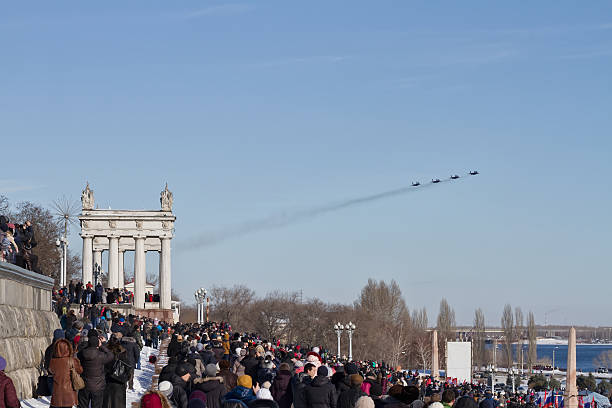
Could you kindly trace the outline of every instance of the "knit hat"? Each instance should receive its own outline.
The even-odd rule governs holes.
[[[195,399],[199,399],[205,402],[207,401],[207,399],[206,395],[203,391],[199,390],[195,389],[197,390],[192,391],[189,397],[190,400]]]
[[[351,375],[350,376],[350,384],[353,385],[360,385],[362,384],[364,380],[362,376],[358,374],[353,374]]]
[[[180,376],[181,377],[191,372],[191,368],[189,364],[185,363],[184,363],[177,366],[175,371],[176,375]]]
[[[0,371],[6,370],[5,369],[7,365],[7,361],[0,355]]]
[[[345,369],[344,370],[347,375],[357,374],[358,372],[358,368],[356,364],[353,363],[349,363],[345,365]]]
[[[213,363],[206,365],[205,370],[205,376],[208,377],[215,377],[217,373],[217,368],[216,364],[211,364]]]
[[[88,345],[91,347],[97,347],[99,344],[99,338],[94,336],[90,337],[88,337]]]
[[[259,400],[273,400],[273,398],[269,389],[270,388],[263,387],[261,388],[260,388],[256,395],[256,398]]]
[[[158,390],[167,397],[169,398],[172,394],[173,390],[173,386],[171,382],[167,381],[163,381],[158,384]]]
[[[323,376],[327,377],[328,375],[328,371],[326,366],[319,366],[317,370],[317,376]]]
[[[145,394],[141,399],[141,408],[162,408],[162,403],[159,395],[155,393],[151,392],[152,393]]]
[[[60,329],[56,329],[53,333],[53,341],[59,340],[60,339],[65,338],[65,334],[64,330]]]
[[[190,399],[188,403],[187,408],[206,408],[206,402],[198,398],[193,398],[195,399]]]
[[[243,376],[239,376],[237,380],[237,385],[240,386],[247,388],[251,388],[252,386],[252,378],[248,375],[241,375]]]
[[[357,401],[356,400],[355,408],[374,408],[375,406],[373,399],[366,395],[367,396],[363,396],[359,397]],[[438,408],[440,407],[436,407],[434,408]]]

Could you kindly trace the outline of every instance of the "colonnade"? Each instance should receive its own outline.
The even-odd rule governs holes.
[[[164,309],[171,309],[171,237],[160,237],[159,264],[159,293],[160,297],[159,308]],[[147,237],[142,235],[132,237],[134,241],[134,305],[138,308],[144,308],[145,298],[146,272],[146,256],[145,241]],[[107,288],[124,288],[125,281],[124,255],[126,250],[119,248],[119,236],[113,235],[108,237],[108,281]],[[102,265],[102,249],[93,249],[94,238],[102,238],[91,234],[81,234],[83,241],[82,261],[83,265],[82,275],[83,283],[93,282],[94,265]]]

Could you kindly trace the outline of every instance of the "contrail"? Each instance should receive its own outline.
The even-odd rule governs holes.
[[[220,231],[204,234],[193,239],[188,243],[182,245],[176,249],[183,250],[192,250],[217,244],[230,239],[239,237],[261,231],[275,229],[350,207],[356,206],[383,199],[414,192],[452,181],[458,181],[462,178],[455,180],[449,178],[441,180],[437,183],[430,182],[417,186],[407,186],[375,194],[348,199],[311,208],[287,213],[282,213],[259,219],[246,222]]]

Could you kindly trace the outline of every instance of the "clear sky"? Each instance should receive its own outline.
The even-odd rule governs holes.
[[[606,1],[478,2],[384,1],[250,1],[144,1],[48,2],[2,2],[0,8],[0,124],[4,162],[0,191],[15,201],[32,200],[45,205],[65,194],[77,200],[88,179],[99,207],[159,209],[159,193],[167,181],[174,194],[177,219],[173,253],[173,287],[191,302],[194,287],[245,282],[261,293],[278,288],[304,291],[304,296],[342,302],[353,302],[368,277],[398,280],[411,308],[426,306],[433,321],[442,296],[456,309],[458,323],[471,324],[475,307],[483,307],[489,324],[497,324],[505,302],[535,311],[537,322],[570,323],[610,325],[612,165],[612,3]],[[282,228],[253,234],[196,250],[186,249],[197,237],[271,215],[386,190],[478,168],[481,176],[344,210]],[[79,231],[73,231],[70,245],[80,251]],[[157,268],[157,254],[146,257],[151,271]]]

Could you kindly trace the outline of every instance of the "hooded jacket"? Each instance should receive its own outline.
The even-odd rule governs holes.
[[[273,398],[278,404],[280,408],[290,408],[293,401],[293,395],[291,383],[292,375],[290,371],[282,370],[278,372],[278,373],[270,389]]]
[[[236,400],[244,403],[248,405],[249,402],[254,401],[256,397],[252,389],[240,386],[237,386],[228,393],[222,397],[222,402],[227,401]]]
[[[78,405],[77,393],[73,388],[70,373],[71,364],[79,375],[84,371],[78,359],[74,358],[72,354],[72,347],[69,341],[65,339],[59,339],[53,345],[52,357],[49,366],[49,371],[53,376],[53,391],[51,401],[51,406],[58,407],[64,407]]]
[[[0,408],[16,408],[20,407],[20,403],[17,397],[15,388],[11,378],[6,375],[4,371],[0,371]]]

